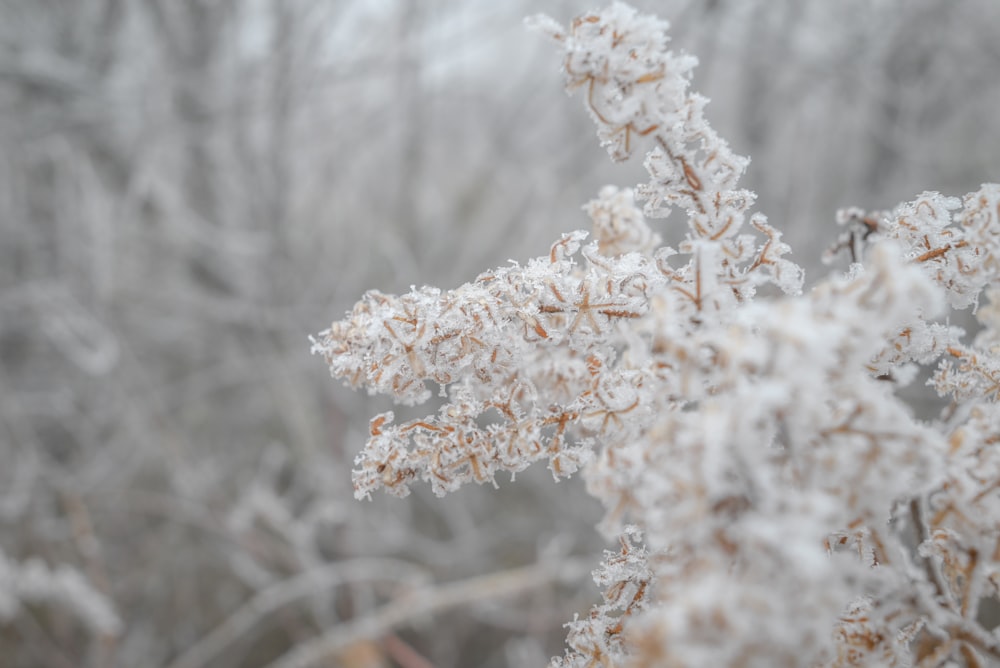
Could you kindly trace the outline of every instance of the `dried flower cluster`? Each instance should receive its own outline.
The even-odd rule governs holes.
[[[565,234],[544,257],[491,271],[450,292],[425,287],[397,297],[371,292],[313,343],[337,377],[410,405],[426,401],[437,389],[446,402],[435,414],[398,424],[390,412],[375,417],[353,476],[357,497],[382,489],[403,497],[415,481],[426,481],[442,496],[469,481],[494,483],[497,471],[517,472],[543,458],[556,478],[582,471],[590,491],[607,508],[601,530],[620,537],[622,551],[609,554],[594,575],[605,596],[587,618],[569,623],[568,651],[551,666],[981,666],[1000,659],[1000,640],[978,614],[983,601],[1000,597],[1000,186],[986,185],[962,201],[928,192],[890,213],[841,212],[842,244],[856,261],[847,275],[827,278],[802,295],[803,270],[789,260],[779,232],[759,213],[749,214],[755,194],[736,188],[748,160],[733,153],[704,120],[705,98],[688,91],[695,58],[668,51],[667,24],[618,3],[562,26],[544,17],[533,22],[564,48],[567,87],[580,91],[613,160],[625,160],[641,144],[651,144],[645,164],[651,180],[634,191],[607,187],[585,208],[593,223],[593,241],[584,231]],[[932,385],[952,403],[940,420],[924,423],[897,394],[923,367],[938,363]],[[686,217],[687,237],[675,248],[664,246],[646,221],[676,210]],[[971,344],[961,344],[962,330],[941,321],[949,311],[977,304],[981,329]]]

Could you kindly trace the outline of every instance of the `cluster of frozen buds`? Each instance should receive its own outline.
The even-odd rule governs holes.
[[[844,213],[848,247],[861,263],[801,294],[803,271],[783,256],[790,250],[761,214],[748,214],[755,195],[735,186],[749,161],[733,153],[702,117],[706,99],[688,90],[695,58],[668,50],[667,24],[620,3],[562,26],[543,16],[532,22],[563,46],[568,89],[579,89],[613,160],[626,159],[640,143],[652,145],[645,162],[651,180],[635,192],[608,187],[587,207],[595,239],[582,232],[565,233],[546,256],[484,273],[473,282],[447,292],[425,287],[398,297],[372,292],[313,342],[337,377],[408,404],[423,403],[437,390],[446,402],[435,414],[397,424],[391,412],[374,417],[353,478],[359,499],[380,488],[403,497],[417,480],[444,494],[469,481],[494,483],[498,471],[517,472],[543,458],[556,478],[582,470],[589,489],[607,508],[601,529],[622,542],[594,574],[606,598],[587,619],[571,622],[568,649],[552,666],[850,666],[1000,660],[1000,643],[976,621],[979,600],[997,596],[1000,581],[1000,456],[1000,344],[996,286],[979,312],[983,328],[972,346],[960,345],[961,330],[934,322],[947,309],[976,304],[983,289],[998,282],[1000,251],[1000,187],[986,186],[963,203],[929,193],[889,214]],[[923,366],[944,357],[933,383],[956,402],[946,422],[921,423],[895,392]],[[645,219],[666,217],[674,208],[686,215],[687,236],[676,248],[664,247]]]

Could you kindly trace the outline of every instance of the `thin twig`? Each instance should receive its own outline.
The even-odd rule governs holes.
[[[940,572],[930,556],[925,556],[921,558],[929,582],[934,586],[940,604],[955,609],[955,602],[949,588],[944,581]],[[924,518],[922,497],[915,497],[910,502],[910,513],[917,536],[917,547],[930,539],[929,529]]]
[[[407,643],[396,634],[390,633],[384,639],[383,644],[388,655],[402,668],[435,668],[431,662],[408,643]]]
[[[553,563],[537,564],[436,586],[428,586],[411,592],[386,604],[368,616],[328,632],[290,651],[266,668],[306,668],[320,664],[325,658],[340,651],[361,639],[377,638],[420,617],[480,601],[510,596],[539,587],[554,581],[571,581],[579,579],[591,570],[591,560],[572,559]]]
[[[200,668],[209,664],[227,648],[249,632],[267,616],[294,602],[348,582],[363,580],[419,580],[424,576],[422,569],[408,562],[390,559],[359,558],[335,563],[323,568],[310,571],[275,584],[260,592],[208,634],[171,663],[167,668]]]

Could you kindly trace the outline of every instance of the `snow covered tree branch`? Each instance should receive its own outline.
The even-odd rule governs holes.
[[[468,482],[496,484],[496,477],[544,459],[556,479],[580,472],[607,511],[600,529],[620,542],[593,574],[604,595],[588,617],[569,623],[568,649],[551,666],[981,666],[1000,659],[1000,640],[979,615],[984,601],[1000,597],[1000,257],[1000,186],[988,184],[961,200],[928,192],[888,213],[841,212],[845,232],[839,244],[854,260],[847,275],[831,275],[802,292],[804,276],[777,229],[752,208],[756,195],[737,186],[749,160],[734,153],[704,119],[705,98],[688,90],[696,58],[669,51],[666,23],[618,3],[562,26],[543,16],[531,22],[561,46],[567,89],[580,93],[612,160],[625,160],[644,145],[649,181],[634,190],[606,187],[586,207],[593,231],[565,233],[542,257],[483,273],[474,281],[447,292],[426,286],[398,296],[372,292],[312,342],[337,378],[408,405],[424,404],[437,391],[445,403],[427,416],[398,423],[391,411],[374,417],[354,474],[355,496],[364,499],[380,488],[401,497],[420,481],[442,496]],[[898,393],[923,369],[937,368],[929,382],[950,404],[939,419],[925,422]],[[665,246],[648,221],[676,211],[685,217],[685,238],[675,247]],[[975,304],[979,330],[969,343],[947,315]]]

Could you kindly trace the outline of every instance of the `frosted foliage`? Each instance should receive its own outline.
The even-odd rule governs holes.
[[[841,223],[862,222],[865,239],[892,238],[903,244],[906,258],[919,265],[945,289],[949,303],[956,308],[963,308],[975,303],[981,291],[1000,277],[1000,186],[985,183],[979,191],[966,195],[964,199],[943,196],[934,192],[925,192],[914,201],[899,205],[892,213],[878,212],[868,214],[857,208],[841,211],[838,218]]]
[[[630,252],[650,253],[660,245],[661,238],[650,229],[643,217],[643,213],[636,205],[632,189],[620,190],[613,186],[605,186],[597,199],[591,201],[583,208],[592,219],[595,239],[599,242],[599,253],[609,256],[615,256]]]
[[[369,291],[350,313],[312,341],[337,378],[408,405],[424,404],[437,391],[444,402],[426,417],[397,422],[392,411],[374,417],[353,475],[356,497],[365,498],[381,488],[402,497],[419,481],[441,496],[468,482],[497,484],[497,472],[516,473],[543,459],[556,479],[581,471],[590,493],[605,505],[600,530],[621,543],[593,573],[604,599],[568,625],[567,649],[551,666],[980,666],[1000,659],[1000,644],[977,617],[981,602],[1000,593],[1000,553],[996,540],[1000,470],[1000,338],[999,327],[1000,187],[988,184],[961,200],[928,192],[886,214],[847,209],[837,216],[845,231],[830,257],[846,248],[854,261],[847,274],[833,274],[802,294],[803,275],[777,230],[751,208],[756,195],[737,186],[748,159],[734,155],[704,120],[705,99],[687,90],[695,59],[667,50],[666,24],[619,3],[562,26],[543,16],[530,21],[562,47],[567,88],[581,94],[613,159],[625,159],[644,143],[649,182],[633,190],[607,186],[585,208],[593,230],[565,233],[542,257],[492,270],[449,292],[426,286],[398,296]],[[920,421],[897,390],[934,364],[933,387],[953,403],[939,422]],[[685,218],[683,240],[667,247],[645,218],[662,218],[675,209]],[[977,304],[981,330],[970,345],[948,319],[949,310]]]
[[[594,657],[610,658],[627,654],[626,641],[622,633],[626,620],[641,613],[649,606],[650,598],[647,593],[654,584],[654,577],[648,561],[649,554],[641,544],[641,532],[633,525],[624,528],[620,538],[621,549],[618,553],[606,552],[604,560],[594,574],[594,582],[603,588],[603,603],[596,605],[588,618],[582,620],[578,617],[568,624],[569,632],[567,643],[570,649],[566,656],[554,658],[551,664],[554,668],[585,668]]]
[[[34,558],[22,563],[12,560],[0,550],[0,623],[10,620],[19,613],[23,604],[52,606],[56,610],[70,613],[91,632],[98,635],[115,636],[121,630],[122,624],[107,597],[98,591],[76,570],[63,566],[51,569],[38,559]]]

